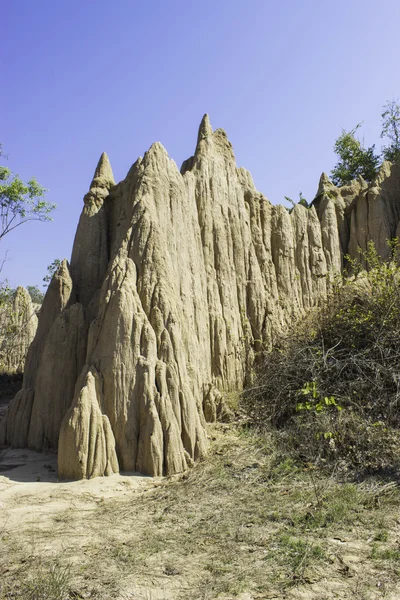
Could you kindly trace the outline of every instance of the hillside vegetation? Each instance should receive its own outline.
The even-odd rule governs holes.
[[[398,241],[391,242],[392,258],[387,263],[378,256],[371,242],[366,252],[360,252],[358,261],[347,259],[347,275],[337,279],[323,307],[311,312],[301,324],[294,327],[282,341],[270,351],[263,353],[253,386],[244,393],[243,405],[251,424],[274,433],[290,455],[297,461],[346,471],[358,476],[373,472],[397,473],[400,465],[399,409],[400,395],[400,275]]]

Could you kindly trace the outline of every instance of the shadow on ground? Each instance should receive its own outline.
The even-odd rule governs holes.
[[[57,465],[57,455],[54,453],[41,453],[26,449],[18,449],[4,448],[0,450],[0,476],[7,477],[10,481],[27,483],[28,482],[58,482]]]
[[[57,454],[54,452],[37,452],[27,449],[14,449],[3,446],[0,450],[0,477],[6,478],[12,482],[27,483],[55,483],[59,482],[58,478],[57,463]],[[123,478],[132,477],[144,480],[153,479],[138,472],[123,471],[117,476]],[[63,481],[63,483],[72,483],[67,481]],[[100,477],[95,479],[105,479]]]

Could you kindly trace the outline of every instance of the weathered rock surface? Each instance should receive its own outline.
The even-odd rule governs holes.
[[[21,373],[24,369],[24,365],[29,347],[35,336],[38,324],[38,319],[36,309],[27,290],[20,286],[16,291],[12,301],[6,302],[0,311],[0,371],[7,373]]]
[[[37,334],[28,357],[23,387],[10,406],[6,419],[0,425],[0,443],[37,448],[58,447],[59,473],[62,478],[80,478],[113,473],[119,469],[155,475],[179,473],[204,456],[207,449],[206,420],[214,420],[221,411],[221,392],[241,388],[250,371],[260,343],[270,343],[291,321],[322,301],[328,292],[331,274],[342,269],[343,255],[372,240],[384,256],[386,239],[400,230],[400,165],[385,164],[371,186],[360,180],[339,190],[323,174],[315,203],[309,210],[299,205],[290,213],[283,206],[274,206],[255,189],[250,173],[236,166],[232,148],[223,130],[213,131],[206,115],[200,126],[195,154],[178,169],[158,142],[131,167],[126,179],[115,186],[108,158],[103,153],[87,196],[75,239],[70,266],[64,261],[47,292]]]
[[[78,391],[78,396],[73,404],[73,408],[69,412],[69,418],[63,421],[60,434],[60,445],[63,449],[59,456],[59,469],[64,479],[79,478],[89,478],[99,476],[108,475],[118,471],[118,462],[115,450],[115,441],[108,417],[102,413],[103,399],[102,381],[98,374],[90,370],[84,379],[83,387]]]
[[[369,240],[373,242],[379,255],[388,259],[390,255],[390,249],[387,241],[399,236],[400,230],[400,162],[394,163],[384,162],[375,180],[369,185],[360,177],[349,185],[337,188],[333,185],[325,174],[321,178],[315,203],[322,227],[326,232],[325,249],[334,247],[335,214],[339,236],[339,247],[342,256],[348,254],[353,257],[358,255],[357,248],[366,251]],[[339,256],[336,251],[337,266],[339,265]],[[334,250],[329,250],[330,255]],[[334,225],[333,230],[330,224]]]

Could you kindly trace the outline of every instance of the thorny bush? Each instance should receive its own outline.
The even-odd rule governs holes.
[[[253,384],[243,395],[243,405],[252,424],[260,428],[275,431],[280,438],[281,446],[302,461],[329,465],[334,463],[354,472],[398,471],[400,463],[400,287],[399,245],[397,239],[390,242],[391,260],[385,261],[379,257],[372,242],[354,261],[347,257],[347,271],[332,283],[329,296],[323,307],[311,313],[271,350],[264,353]]]

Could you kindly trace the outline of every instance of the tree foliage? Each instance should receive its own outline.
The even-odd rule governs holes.
[[[50,283],[53,277],[53,276],[60,266],[61,264],[61,260],[59,259],[55,259],[47,268],[47,275],[43,278],[44,286],[45,287],[47,287]]]
[[[6,281],[2,283],[0,283],[0,308],[11,301],[12,301],[14,295],[16,290],[9,287]]]
[[[13,174],[10,169],[0,164],[0,240],[12,231],[28,221],[52,221],[51,214],[55,208],[55,204],[47,202],[44,197],[47,190],[37,182],[35,178],[31,178],[28,182],[24,182],[17,174]],[[1,280],[0,285],[0,371],[9,370],[10,362],[16,351],[21,348],[21,335],[24,331],[27,323],[33,313],[24,315],[25,307],[20,314],[15,310],[14,301],[16,291],[10,288],[6,280]],[[28,290],[34,303],[41,303],[44,297],[37,286],[29,286]],[[0,274],[6,258],[4,257],[0,261]],[[5,157],[0,143],[0,157]]]
[[[382,155],[384,159],[393,162],[400,158],[400,106],[397,101],[392,100],[383,107],[383,111],[381,115],[382,119],[382,127],[381,138],[387,137],[390,141],[390,144],[382,148]]]
[[[37,304],[41,304],[43,303],[44,295],[42,291],[40,290],[38,286],[27,286],[27,290],[31,298],[32,302]]]
[[[363,123],[360,123],[353,129],[349,131],[343,130],[341,134],[335,142],[334,150],[339,158],[337,163],[331,172],[332,181],[336,185],[340,186],[349,184],[354,179],[360,175],[368,182],[372,181],[376,175],[381,164],[385,160],[392,162],[397,161],[400,157],[400,106],[397,100],[387,101],[381,112],[382,126],[380,137],[389,139],[389,144],[382,147],[380,153],[375,153],[375,145],[366,148],[363,142],[356,137],[356,133]]]
[[[379,167],[380,161],[379,155],[375,154],[375,145],[365,148],[362,142],[355,135],[363,123],[359,123],[355,128],[349,131],[342,130],[342,134],[335,140],[334,150],[340,159],[330,173],[334,184],[339,186],[348,184],[360,175],[368,182],[372,181],[376,175]]]
[[[51,214],[55,208],[55,204],[47,202],[44,197],[47,190],[38,183],[35,178],[31,178],[28,182],[24,183],[17,174],[13,174],[6,166],[0,164],[0,240],[9,233],[26,222],[35,220],[42,221],[52,221]],[[0,156],[4,156],[1,146],[0,147]]]

